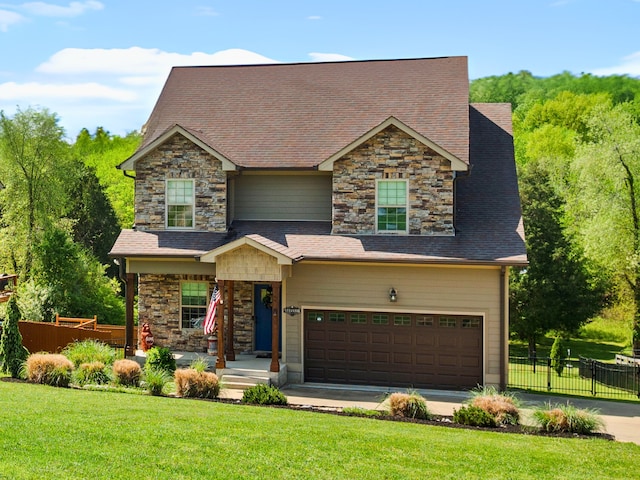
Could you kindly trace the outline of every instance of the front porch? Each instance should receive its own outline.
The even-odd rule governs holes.
[[[281,362],[279,372],[270,371],[272,361],[270,357],[263,359],[261,355],[251,354],[237,354],[234,360],[227,360],[224,368],[216,368],[216,361],[217,357],[195,352],[178,351],[173,353],[178,368],[187,368],[196,358],[205,358],[209,364],[209,371],[216,373],[226,388],[243,389],[261,383],[269,384],[280,387],[287,382],[287,365]],[[141,350],[137,350],[133,359],[143,366],[146,360],[146,354]]]

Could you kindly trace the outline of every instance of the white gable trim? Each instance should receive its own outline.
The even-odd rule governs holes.
[[[232,251],[244,245],[248,245],[273,257],[275,257],[280,265],[293,265],[293,259],[247,236],[245,236],[208,252],[200,257],[200,262],[211,263],[216,263],[216,258],[219,256]]]
[[[392,116],[337,152],[322,162],[318,166],[318,170],[323,171],[333,171],[333,163],[382,131],[392,125],[419,141],[450,161],[452,170],[457,171],[468,171],[468,165],[457,157],[436,144],[413,129],[396,118]]]
[[[122,170],[135,170],[135,166],[136,162],[167,141],[175,134],[179,134],[198,146],[222,162],[223,171],[232,171],[237,169],[236,165],[223,155],[218,152],[189,131],[177,124],[176,124],[143,148],[139,150],[117,167]]]

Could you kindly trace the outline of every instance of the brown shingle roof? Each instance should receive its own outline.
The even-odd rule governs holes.
[[[443,58],[375,61],[234,66],[180,67],[173,68],[146,126],[142,149],[176,124],[197,133],[198,137],[238,166],[257,168],[283,167],[298,168],[314,167],[388,118],[393,116],[464,162],[469,160],[468,140],[469,132],[467,57],[447,57]]]
[[[245,235],[260,234],[260,242],[277,251],[298,255],[300,260],[317,260],[464,264],[469,263],[519,265],[527,263],[514,157],[509,104],[473,104],[469,110],[471,167],[469,173],[456,179],[455,197],[455,210],[456,236],[417,236],[383,235],[351,236],[331,235],[331,222],[234,222],[228,233],[172,232],[145,232],[123,231],[111,252],[111,256],[198,256]]]

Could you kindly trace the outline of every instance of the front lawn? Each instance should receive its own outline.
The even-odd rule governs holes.
[[[399,478],[482,478],[567,478],[591,478],[596,471],[599,478],[629,478],[634,475],[640,446],[595,439],[564,439],[474,431],[289,410],[270,407],[256,407],[203,401],[65,389],[0,380],[0,478],[23,479],[57,479],[90,478],[94,479],[301,478]]]

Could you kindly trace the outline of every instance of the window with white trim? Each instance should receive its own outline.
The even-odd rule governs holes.
[[[181,328],[203,328],[203,322],[206,315],[208,296],[208,284],[205,282],[181,282]]]
[[[166,222],[167,228],[194,228],[194,180],[171,179],[166,181]]]
[[[377,184],[376,215],[377,232],[398,232],[402,233],[407,232],[407,191],[408,189],[407,180],[379,180]]]

